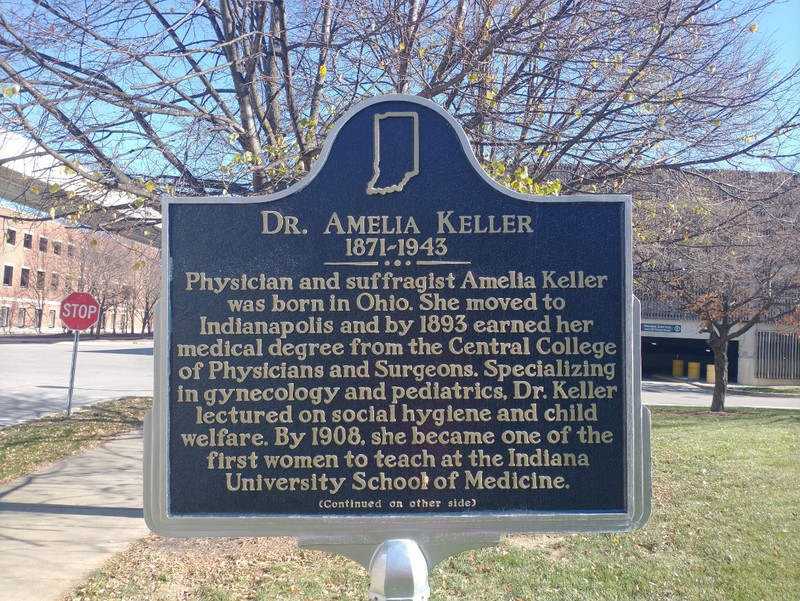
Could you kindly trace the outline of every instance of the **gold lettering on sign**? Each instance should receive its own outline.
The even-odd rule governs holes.
[[[614,277],[567,258],[552,268],[536,257],[520,257],[535,268],[502,267],[514,263],[455,255],[499,239],[511,241],[537,233],[536,217],[505,209],[487,214],[447,209],[409,216],[377,198],[365,212],[330,211],[315,219],[272,208],[257,213],[258,240],[283,241],[289,235],[313,255],[309,234],[329,245],[334,256],[313,273],[302,273],[291,257],[267,263],[263,273],[245,268],[187,271],[173,275],[182,296],[201,299],[203,309],[182,318],[191,326],[173,334],[171,412],[184,418],[171,443],[187,455],[181,469],[196,469],[225,499],[257,498],[259,503],[304,499],[320,514],[354,511],[389,513],[445,511],[456,513],[483,509],[501,490],[503,498],[555,498],[587,494],[572,488],[624,442],[613,418],[622,399],[621,372],[624,363],[619,342],[608,330],[603,307],[617,302]],[[385,186],[377,184],[386,174],[378,142],[370,195],[401,191],[419,171],[418,149],[412,149],[409,171]],[[389,113],[375,117],[376,139],[384,119],[400,117],[416,127],[416,113]]]

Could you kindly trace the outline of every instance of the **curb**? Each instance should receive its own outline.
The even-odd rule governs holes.
[[[66,341],[71,342],[74,338],[72,333],[66,333],[62,334],[32,334],[28,335],[8,334],[0,334],[0,344],[27,344],[31,343],[48,344],[52,344]],[[82,341],[110,342],[111,343],[119,341],[153,341],[153,334],[103,334],[99,337],[94,334],[88,334],[84,333],[81,338]]]
[[[800,394],[775,392],[758,392],[742,390],[738,389],[734,386],[729,385],[726,390],[726,394],[733,395],[760,397],[768,398],[772,397],[781,398],[799,398]],[[653,374],[651,378],[670,382],[688,384],[701,389],[709,391],[713,391],[713,385],[698,381],[685,378],[678,378],[671,376]]]

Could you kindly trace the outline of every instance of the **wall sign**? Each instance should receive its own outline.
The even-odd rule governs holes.
[[[663,324],[645,323],[641,323],[641,332],[680,333],[682,330],[682,326],[675,324]]]
[[[397,533],[422,539],[450,532],[614,531],[637,527],[649,513],[649,419],[639,400],[635,361],[639,330],[631,288],[630,198],[621,196],[533,197],[513,193],[492,182],[480,168],[461,129],[440,107],[414,97],[390,96],[362,103],[339,121],[311,175],[285,192],[261,198],[166,198],[163,230],[164,282],[158,339],[155,407],[146,424],[146,518],[153,531],[169,535],[252,535],[339,536],[380,541]]]

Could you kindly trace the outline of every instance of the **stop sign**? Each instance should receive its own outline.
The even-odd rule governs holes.
[[[68,328],[72,330],[85,330],[95,324],[99,317],[99,310],[100,306],[97,300],[89,293],[77,292],[73,292],[62,300],[60,307],[60,318],[63,324]]]

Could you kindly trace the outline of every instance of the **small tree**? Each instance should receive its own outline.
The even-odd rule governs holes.
[[[161,280],[160,259],[159,253],[152,248],[134,264],[133,288],[137,310],[140,314],[141,334],[153,333],[154,307],[160,295]]]
[[[729,172],[723,176],[717,173],[671,176],[668,187],[675,195],[668,200],[639,200],[637,214],[639,287],[672,308],[696,314],[708,336],[707,342],[714,355],[715,379],[711,411],[723,411],[728,380],[728,344],[762,322],[798,319],[800,312],[800,176],[774,174],[740,174]]]

